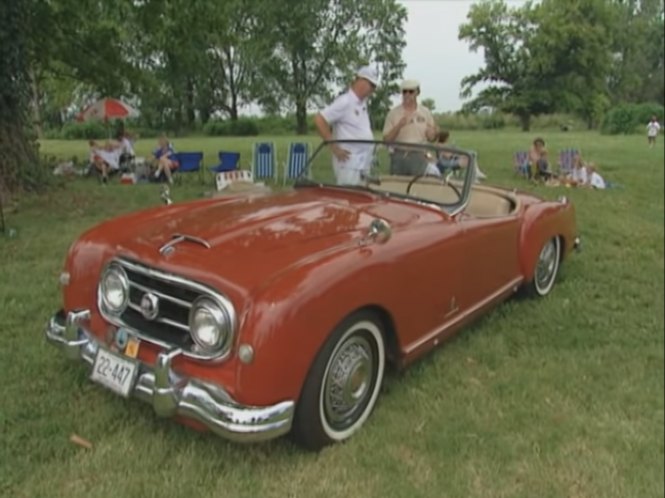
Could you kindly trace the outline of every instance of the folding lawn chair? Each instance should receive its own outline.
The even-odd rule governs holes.
[[[514,166],[515,174],[522,175],[520,176],[528,177],[529,174],[528,169],[528,151],[516,151],[513,156],[514,160]]]
[[[290,144],[287,156],[287,160],[284,166],[284,171],[283,180],[285,184],[289,180],[295,180],[300,176],[309,159],[309,143],[294,142]]]
[[[219,164],[216,165],[209,168],[211,172],[215,173],[219,173],[227,171],[232,171],[238,169],[238,166],[240,158],[240,152],[220,151],[218,152]]]
[[[567,176],[571,174],[574,167],[574,159],[577,154],[579,154],[579,150],[572,148],[568,148],[560,151],[559,158],[559,170],[561,176]]]
[[[182,179],[182,175],[186,173],[191,173],[198,172],[200,181],[203,181],[203,171],[202,167],[203,157],[203,152],[177,152],[176,155],[178,162],[178,167],[175,171],[175,179],[180,182]]]
[[[275,146],[273,142],[260,142],[254,144],[252,165],[252,169],[255,180],[272,179],[276,179],[277,174]]]

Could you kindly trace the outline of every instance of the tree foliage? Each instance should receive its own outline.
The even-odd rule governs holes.
[[[483,50],[485,55],[485,65],[475,74],[465,77],[462,81],[462,96],[470,97],[474,88],[482,83],[487,85],[464,107],[468,110],[475,110],[488,106],[512,113],[520,118],[523,129],[529,129],[531,116],[551,111],[555,107],[549,89],[549,83],[535,61],[531,57],[530,42],[535,35],[538,27],[529,6],[522,8],[509,8],[503,1],[487,0],[471,6],[468,16],[468,22],[460,26],[459,39],[468,41],[472,51]]]
[[[665,69],[664,65],[665,55],[665,10],[665,2],[661,0],[616,0],[612,4],[616,13],[616,28],[612,41],[612,51],[613,63],[610,68],[609,87],[613,102],[665,102]]]
[[[390,93],[395,90],[394,80],[400,77],[404,67],[400,50],[405,46],[403,26],[407,11],[393,0],[369,0],[359,3],[354,0],[287,0],[280,2],[262,0],[254,3],[264,14],[259,21],[261,48],[256,68],[265,80],[264,93],[258,100],[270,109],[289,107],[295,108],[298,133],[305,133],[307,109],[312,105],[321,105],[339,85],[347,83],[353,70],[363,63],[375,63],[384,83],[373,99],[370,111],[375,119],[389,106]]]
[[[462,83],[462,95],[470,98],[477,87],[482,87],[478,93],[465,107],[471,110],[489,106],[517,115],[527,130],[532,116],[555,111],[573,112],[585,120],[589,128],[597,126],[606,110],[618,102],[663,101],[663,0],[544,0],[510,9],[502,0],[486,0],[471,7],[466,23],[460,27],[459,38],[468,42],[472,51],[484,50],[485,64],[478,73],[465,77]]]
[[[421,104],[432,112],[434,112],[436,108],[435,100],[431,98],[426,98],[421,101]]]

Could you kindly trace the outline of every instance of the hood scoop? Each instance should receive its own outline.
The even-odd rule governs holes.
[[[172,235],[171,240],[159,248],[159,252],[163,255],[167,255],[172,253],[175,249],[175,245],[186,241],[198,244],[208,249],[211,249],[211,244],[203,238],[185,234],[176,233]]]

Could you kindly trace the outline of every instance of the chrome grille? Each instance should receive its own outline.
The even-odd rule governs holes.
[[[123,267],[129,282],[129,300],[127,308],[120,316],[109,316],[100,309],[104,318],[116,325],[125,327],[131,330],[140,338],[169,349],[176,347],[182,348],[185,355],[197,358],[207,359],[219,356],[214,354],[204,354],[199,351],[189,332],[189,313],[194,301],[201,296],[211,296],[223,301],[227,300],[209,287],[172,274],[167,273],[124,259],[114,260]],[[147,319],[142,312],[141,301],[146,294],[153,294],[159,300],[159,311],[154,319]]]
[[[156,341],[189,350],[194,344],[189,332],[188,319],[191,306],[194,300],[203,293],[183,288],[170,282],[158,278],[154,272],[150,272],[147,268],[142,268],[122,262],[130,284],[130,295],[128,307],[120,317],[127,326]],[[159,311],[157,317],[153,320],[146,319],[141,312],[141,299],[148,293],[154,294],[159,300]]]

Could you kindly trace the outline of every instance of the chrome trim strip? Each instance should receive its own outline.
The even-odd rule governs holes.
[[[185,332],[189,333],[189,329],[188,325],[182,324],[178,322],[165,318],[157,318],[153,321],[156,323],[161,323],[181,329]],[[134,303],[130,302],[129,307],[136,311],[140,313],[142,308]],[[128,326],[124,328],[129,328]],[[168,347],[165,343],[164,345]]]
[[[168,295],[142,285],[136,283],[129,280],[129,284],[130,286],[147,293],[151,293],[156,295],[161,299],[167,300],[183,307],[187,308],[191,308],[191,303]]]
[[[173,370],[171,365],[174,358],[184,353],[179,349],[170,349],[158,354],[154,368],[140,361],[137,380],[132,390],[133,396],[152,405],[156,414],[163,417],[183,416],[194,419],[219,436],[235,442],[257,442],[272,439],[288,433],[292,426],[295,410],[295,402],[291,400],[282,401],[270,406],[260,406],[242,405],[235,401],[222,386],[198,379],[182,376]],[[81,325],[90,317],[89,311],[69,313],[67,317],[61,309],[49,321],[45,331],[47,341],[64,351],[67,357],[81,361],[92,367],[99,345],[96,338]]]
[[[154,321],[175,327],[180,329],[186,332],[189,332],[189,328],[188,325],[184,325],[178,322],[165,318],[158,318]]]
[[[106,266],[116,263],[130,270],[167,283],[194,291],[207,296],[216,301],[218,305],[226,310],[231,322],[231,335],[224,348],[216,352],[205,352],[183,351],[183,356],[203,360],[222,361],[228,357],[237,331],[237,315],[234,307],[230,300],[210,287],[203,284],[132,262],[123,258],[114,258]],[[114,325],[125,328],[132,332],[140,339],[167,349],[173,346],[145,334],[127,324],[121,317],[108,314],[103,308],[98,290],[98,308],[103,318]],[[189,325],[186,329],[189,333]]]
[[[407,355],[430,341],[434,340],[448,329],[455,325],[480,309],[511,289],[521,285],[524,279],[521,276],[516,278],[472,307],[455,316],[454,318],[435,329],[416,341],[406,346],[404,350]]]
[[[163,245],[159,250],[160,254],[165,254],[169,249],[177,244],[182,242],[187,241],[193,242],[201,245],[207,248],[207,249],[211,249],[211,244],[205,240],[201,238],[185,234],[176,233],[172,235],[172,240]]]

